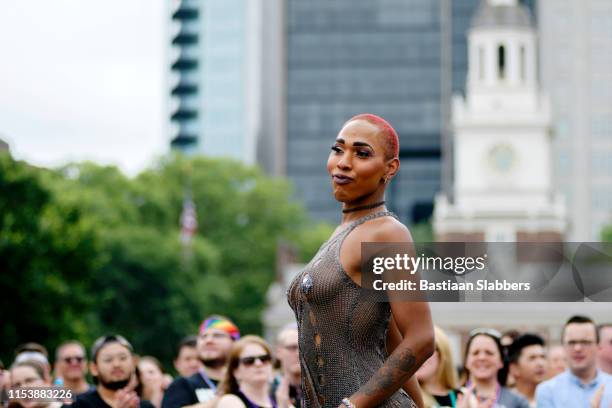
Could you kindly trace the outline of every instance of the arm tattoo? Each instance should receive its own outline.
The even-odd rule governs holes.
[[[358,392],[370,396],[374,396],[378,395],[383,396],[394,391],[394,385],[399,389],[408,378],[412,375],[416,365],[416,359],[411,349],[407,348],[401,350],[397,349],[391,354],[384,364],[375,374]]]

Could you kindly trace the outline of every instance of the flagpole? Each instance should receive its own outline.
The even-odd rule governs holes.
[[[183,269],[187,269],[191,265],[193,254],[193,239],[197,231],[198,224],[197,219],[196,207],[192,197],[192,193],[190,172],[188,167],[187,172],[187,181],[185,184],[182,211],[180,217],[180,239],[182,247],[182,263]]]

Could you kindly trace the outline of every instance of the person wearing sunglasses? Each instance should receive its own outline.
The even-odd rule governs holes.
[[[216,408],[287,408],[291,405],[287,403],[283,406],[278,406],[271,389],[271,383],[273,378],[272,355],[270,346],[260,337],[248,334],[234,344],[230,353],[227,370],[224,379],[219,387],[218,393],[221,397],[216,404]]]
[[[66,388],[72,391],[73,398],[91,389],[92,385],[88,383],[86,379],[87,371],[87,361],[85,348],[81,343],[75,340],[70,340],[64,342],[57,347],[55,355],[54,374],[55,372],[55,384]]]
[[[466,408],[529,408],[528,401],[506,387],[507,369],[504,356],[504,351],[501,341],[501,334],[495,330],[486,328],[472,330],[466,346],[464,358],[464,378],[467,378],[465,397],[459,399],[458,406]],[[464,403],[473,395],[476,399],[475,403]]]
[[[299,358],[298,331],[296,323],[291,323],[282,328],[277,337],[277,345],[275,354],[277,359],[280,364],[280,370],[273,383],[273,391],[279,404],[285,400],[287,400],[293,405],[297,407],[301,406],[301,370]]]

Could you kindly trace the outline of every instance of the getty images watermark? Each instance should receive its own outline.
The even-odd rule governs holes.
[[[457,301],[461,302],[496,301],[524,302],[529,301],[565,302],[572,301],[612,301],[612,244],[600,243],[459,243],[420,243],[414,247],[401,243],[362,243],[362,286],[365,290],[364,296],[368,296],[375,301],[387,301],[390,295],[400,300]]]

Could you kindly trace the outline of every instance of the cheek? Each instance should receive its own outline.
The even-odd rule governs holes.
[[[328,158],[326,166],[327,170],[330,175],[332,174],[333,170],[336,166],[337,162],[337,159],[335,155],[334,154],[330,154]]]
[[[234,376],[238,381],[242,381],[243,377],[244,377],[244,373],[242,367],[239,366],[234,372]]]
[[[359,174],[364,178],[372,178],[373,181],[378,182],[383,175],[384,171],[384,167],[379,164],[371,160],[367,161],[363,161],[360,166],[355,166]]]

